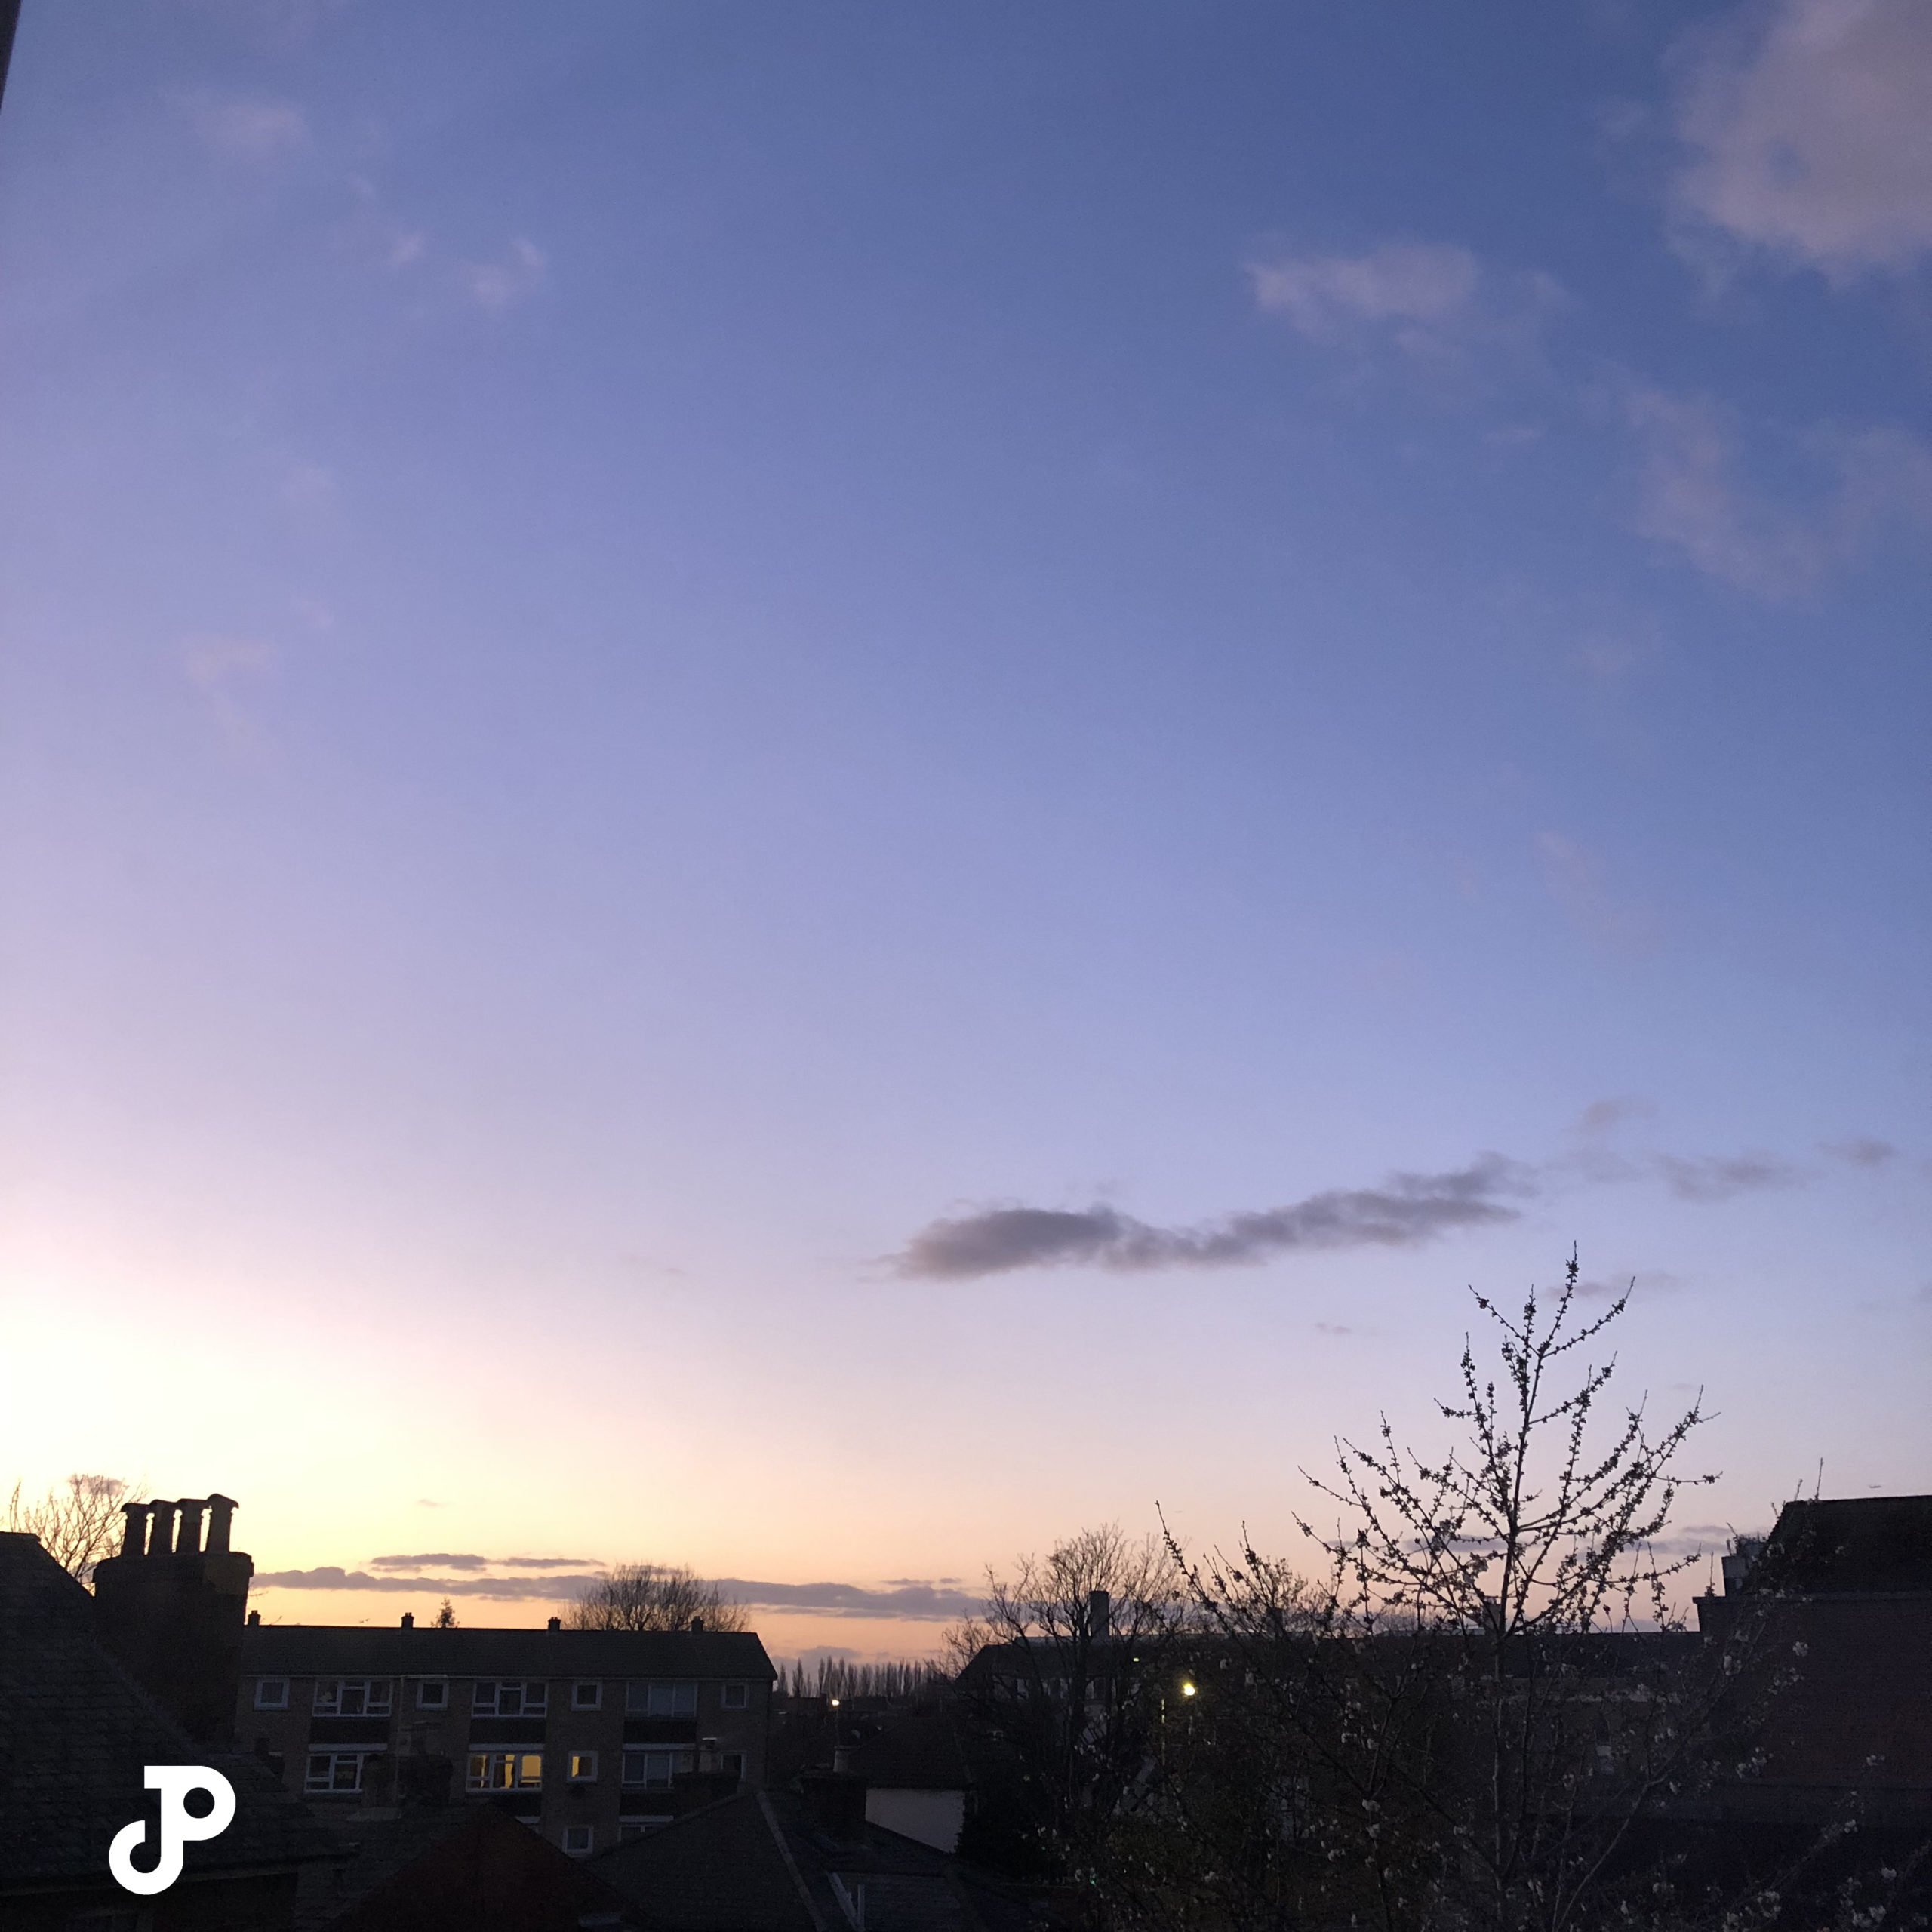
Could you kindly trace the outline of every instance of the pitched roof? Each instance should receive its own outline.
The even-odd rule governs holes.
[[[771,1680],[776,1674],[760,1639],[753,1632],[592,1632],[523,1628],[414,1628],[263,1624],[245,1629],[242,1666],[246,1675],[445,1675],[466,1677],[663,1677]]]
[[[862,1887],[866,1932],[1013,1932],[1030,1917],[1024,1901],[958,1859],[869,1823],[840,1834],[828,1829],[797,1792],[743,1793],[615,1849],[592,1863],[613,1887],[643,1907],[650,1924],[663,1932],[853,1932]]]
[[[361,1826],[349,1841],[349,1856],[336,1872],[306,1887],[295,1919],[298,1932],[575,1932],[582,1926],[633,1927],[641,1923],[635,1909],[586,1867],[493,1805],[467,1805],[411,1811]]]
[[[147,1764],[206,1764],[223,1772],[236,1791],[236,1817],[221,1836],[186,1847],[189,1873],[242,1867],[284,1867],[329,1854],[329,1840],[304,1809],[254,1759],[210,1752],[195,1743],[94,1638],[94,1601],[29,1535],[0,1533],[0,1890],[104,1876],[109,1842],[122,1825],[153,1813],[142,1774]]]

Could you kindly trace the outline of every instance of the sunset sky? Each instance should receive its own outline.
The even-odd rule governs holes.
[[[993,1564],[1098,1521],[1293,1551],[1306,1468],[1381,1412],[1430,1447],[1477,1290],[1514,1300],[1579,1249],[1591,1310],[1634,1278],[1620,1376],[1660,1415],[1706,1392],[1690,1543],[1764,1524],[1783,1497],[1932,1491],[1932,11],[1918,0],[1475,4],[645,5],[644,0],[26,0],[0,127],[0,1485],[102,1469],[174,1495],[233,1494],[267,1618],[389,1621],[452,1591],[465,1622],[534,1623],[601,1562],[654,1558],[737,1580],[773,1651],[922,1652]]]

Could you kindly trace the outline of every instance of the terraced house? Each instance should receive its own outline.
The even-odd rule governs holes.
[[[755,1634],[716,1632],[624,1632],[510,1629],[415,1629],[406,1617],[397,1629],[249,1624],[244,1634],[235,1733],[238,1747],[268,1762],[289,1791],[348,1822],[417,1795],[494,1804],[537,1829],[567,1852],[586,1856],[667,1823],[703,1802],[763,1786],[773,1666]]]

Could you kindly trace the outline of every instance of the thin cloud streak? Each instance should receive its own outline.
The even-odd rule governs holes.
[[[1379,1189],[1323,1191],[1288,1206],[1236,1214],[1192,1228],[1157,1228],[1100,1204],[1082,1211],[1010,1206],[936,1221],[915,1235],[892,1263],[895,1272],[909,1279],[970,1279],[1031,1266],[1081,1265],[1121,1272],[1251,1264],[1287,1251],[1418,1245],[1459,1228],[1513,1221],[1519,1213],[1497,1197],[1533,1193],[1536,1184],[1532,1171],[1498,1154],[1486,1154],[1464,1169],[1432,1175],[1398,1173]]]
[[[811,1611],[841,1617],[949,1622],[978,1610],[980,1599],[968,1592],[910,1582],[881,1589],[830,1581],[795,1584],[729,1577],[713,1580],[724,1597],[749,1608]],[[601,1580],[601,1572],[500,1576],[375,1574],[369,1570],[347,1570],[334,1566],[264,1573],[253,1580],[255,1589],[466,1596],[504,1601],[555,1601],[575,1597]],[[444,1567],[454,1569],[472,1559],[444,1558]]]

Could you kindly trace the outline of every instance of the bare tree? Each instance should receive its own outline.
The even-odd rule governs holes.
[[[125,1526],[120,1506],[130,1492],[127,1483],[104,1475],[76,1473],[69,1475],[64,1486],[53,1486],[38,1502],[24,1502],[21,1481],[14,1484],[8,1505],[6,1528],[35,1536],[68,1573],[90,1587],[96,1564],[117,1552]]]
[[[1548,1307],[1531,1293],[1518,1317],[1475,1298],[1497,1328],[1500,1380],[1485,1377],[1466,1340],[1458,1399],[1436,1405],[1460,1440],[1433,1459],[1401,1447],[1386,1416],[1372,1444],[1338,1441],[1337,1475],[1310,1481],[1343,1515],[1334,1532],[1300,1527],[1322,1552],[1325,1576],[1284,1597],[1281,1567],[1251,1550],[1185,1569],[1197,1611],[1238,1661],[1275,1757],[1276,1841],[1244,1917],[1283,1924],[1344,1915],[1411,1929],[1449,1923],[1496,1932],[1565,1932],[1604,1909],[1611,1879],[1629,1860],[1633,1829],[1664,1796],[1696,1777],[1698,1753],[1715,1737],[1737,1660],[1699,1651],[1672,1603],[1675,1581],[1697,1558],[1660,1550],[1674,1507],[1684,1489],[1715,1478],[1678,1473],[1675,1460],[1704,1416],[1697,1404],[1652,1435],[1640,1402],[1598,1427],[1616,1364],[1589,1360],[1565,1383],[1566,1358],[1592,1346],[1625,1311],[1622,1298],[1593,1321],[1574,1321],[1577,1263]]]
[[[1158,1745],[1166,1678],[1183,1617],[1174,1577],[1157,1538],[1131,1540],[1112,1524],[1085,1531],[1056,1546],[1046,1558],[1022,1557],[1010,1579],[988,1571],[988,1595],[980,1612],[946,1632],[947,1648],[958,1666],[957,1691],[971,1724],[998,1755],[1026,1801],[1008,1827],[1028,1860],[1057,1876],[1094,1881],[1109,1840],[1144,1778]]]
[[[633,1563],[617,1565],[588,1586],[565,1616],[566,1626],[576,1629],[652,1631],[683,1630],[700,1624],[707,1630],[734,1632],[746,1629],[749,1619],[743,1606],[725,1598],[717,1585],[699,1577],[687,1567]]]

